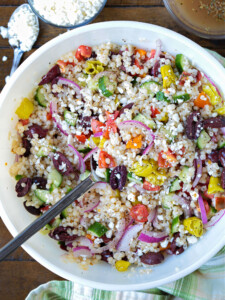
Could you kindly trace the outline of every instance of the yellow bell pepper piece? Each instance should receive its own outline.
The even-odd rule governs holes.
[[[104,69],[103,64],[99,61],[87,61],[87,67],[85,68],[85,72],[90,75],[94,75],[99,73],[103,71],[104,71]]]
[[[101,149],[105,148],[104,147],[104,145],[107,140],[107,138],[106,140],[103,136],[100,140],[99,146],[97,146]]]
[[[225,115],[225,106],[222,107],[215,110],[219,115]]]
[[[167,178],[166,174],[166,170],[164,169],[160,170],[156,170],[150,174],[147,178],[146,176],[146,180],[152,184],[153,185],[159,186],[163,185],[165,181]]]
[[[160,69],[163,80],[163,88],[169,88],[171,84],[176,82],[176,77],[171,66],[172,65],[165,65],[160,68],[162,69]]]
[[[161,118],[159,121],[166,123],[168,122],[168,113],[166,112]]]
[[[32,113],[34,109],[34,105],[28,98],[24,98],[21,103],[19,107],[17,108],[15,112],[18,116],[19,118],[24,120],[29,118]]]
[[[146,177],[150,175],[153,171],[157,169],[157,165],[155,161],[153,160],[143,160],[142,163],[144,164],[140,165],[139,162],[134,163],[134,165],[132,167],[131,172],[132,172],[136,175],[142,177]]]
[[[115,266],[118,271],[121,272],[127,271],[128,267],[130,266],[130,262],[122,260],[118,260],[120,261],[116,261]]]
[[[218,94],[215,87],[210,83],[209,83],[205,85],[204,84],[202,88],[204,92],[208,95],[210,99],[210,102],[212,105],[216,105],[221,102],[221,98]]]
[[[221,181],[220,177],[212,177],[211,175],[208,187],[208,194],[213,194],[219,192],[224,192],[224,190],[221,186]]]
[[[203,233],[203,225],[202,220],[196,217],[192,217],[185,219],[183,223],[185,230],[186,230],[191,234],[197,237],[200,237]]]
[[[100,142],[100,137],[92,137],[92,140],[96,146],[98,146]]]

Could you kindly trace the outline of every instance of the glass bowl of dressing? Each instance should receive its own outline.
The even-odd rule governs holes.
[[[201,37],[209,39],[225,39],[225,0],[163,0],[165,6],[175,21],[185,29],[190,32]]]

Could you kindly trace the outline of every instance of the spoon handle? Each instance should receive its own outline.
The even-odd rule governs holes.
[[[11,77],[13,73],[14,73],[18,66],[20,62],[22,56],[24,52],[19,48],[14,48],[14,55],[12,67],[11,70],[10,75]]]
[[[24,230],[8,243],[0,249],[0,262],[11,253],[37,232],[41,229],[55,217],[61,213],[62,211],[92,187],[95,183],[89,176],[77,186],[70,192],[66,195],[58,202],[50,208],[50,209],[24,229]]]

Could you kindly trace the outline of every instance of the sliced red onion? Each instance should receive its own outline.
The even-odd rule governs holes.
[[[120,129],[124,129],[131,128],[134,126],[141,129],[146,129],[149,137],[150,137],[153,142],[155,138],[155,135],[154,135],[152,130],[146,125],[141,122],[134,120],[126,120],[128,121],[124,121],[118,124],[118,128]]]
[[[122,237],[115,248],[119,251],[129,251],[130,249],[130,244],[133,239],[137,234],[139,231],[143,229],[143,224],[135,224],[137,225],[130,226],[126,229]]]
[[[221,131],[224,137],[225,137],[225,127],[220,128]]]
[[[173,197],[176,202],[181,205],[182,209],[183,209],[185,217],[188,217],[192,216],[193,212],[193,211],[190,205],[190,201],[187,200],[180,196],[176,195],[173,196]]]
[[[54,102],[50,102],[50,111],[52,115],[52,118],[56,125],[59,130],[66,136],[70,135],[63,129],[63,128],[59,121],[58,122],[56,118],[57,117],[53,116],[57,114],[57,104]]]
[[[94,137],[101,137],[103,134],[103,132],[98,132],[94,134]]]
[[[88,247],[82,246],[78,246],[80,247],[73,248],[73,255],[76,257],[84,256],[87,257],[91,257],[92,255],[91,251]]]
[[[161,52],[162,44],[160,39],[157,39],[156,42],[156,50],[153,61],[153,65],[155,65],[155,64],[159,59]]]
[[[78,164],[78,168],[81,173],[81,174],[85,172],[86,167],[83,159],[81,155],[72,145],[68,144],[68,145],[73,151],[75,153],[79,160]]]
[[[199,196],[198,201],[201,213],[202,223],[205,224],[208,222],[207,216],[204,203],[203,200],[203,199],[200,193],[199,192]]]
[[[90,190],[93,189],[106,189],[106,188],[109,184],[109,183],[101,181],[100,181],[96,183],[90,188]]]
[[[80,220],[80,225],[81,225],[85,228],[87,229],[88,225],[88,219],[82,216]]]
[[[91,249],[92,253],[102,253],[104,251],[109,250],[115,248],[122,236],[123,236],[124,232],[126,226],[125,219],[120,219],[122,220],[119,220],[117,228],[117,233],[116,231],[114,239],[107,244],[108,245],[95,249],[97,248],[92,247]]]
[[[225,209],[222,210],[221,210],[217,213],[216,214],[216,215],[212,217],[210,221],[206,224],[205,225],[204,227],[206,228],[211,227],[215,225],[220,221],[223,216],[224,218],[225,213]]]
[[[168,237],[168,234],[165,232],[149,232],[143,233],[143,232],[139,235],[138,239],[143,242],[150,243],[156,243],[160,242],[164,240]]]
[[[201,178],[202,174],[202,161],[199,157],[198,159],[195,159],[194,164],[195,164],[196,174],[194,181],[192,185],[194,187],[196,187]]]
[[[54,102],[50,102],[50,111],[51,115],[52,115],[56,113],[57,113],[57,104]]]
[[[93,149],[84,157],[83,161],[84,159],[84,162],[88,159],[95,153],[97,152],[99,148],[97,147]]]
[[[155,217],[154,218],[152,222],[153,227],[157,229],[161,229],[161,225],[159,224],[158,215],[158,207],[156,207]]]
[[[109,76],[107,77],[111,76],[115,77],[115,79],[117,74],[115,72],[109,71],[104,71],[102,72],[101,72],[95,75],[93,79],[94,81],[98,81],[99,79],[100,78],[104,76]]]
[[[151,149],[154,143],[154,141],[153,141],[148,145],[150,146],[146,146],[148,147],[143,151],[142,155],[147,155]]]
[[[76,94],[76,97],[81,98],[81,92],[80,94],[81,87],[73,81],[70,80],[62,77],[58,77],[58,81],[57,84],[65,85],[70,87],[75,90]]]
[[[97,199],[93,199],[95,200],[87,204],[89,205],[86,206],[84,205],[81,210],[82,213],[85,213],[93,211],[100,203],[100,200],[96,198]]]
[[[138,191],[142,193],[146,193],[147,191],[142,187],[143,186],[139,184],[135,184],[132,186],[138,190]]]
[[[152,223],[154,220],[156,216],[157,211],[155,207],[154,209],[150,210],[150,212],[148,216],[148,223]]]
[[[207,79],[215,88],[219,96],[221,97],[221,94],[219,90],[215,84],[210,78],[211,77],[208,77],[205,73],[204,75]]]
[[[19,155],[17,153],[15,156],[15,162],[18,162],[19,160]]]
[[[87,248],[91,247],[92,243],[93,245],[93,241],[87,238],[88,237],[81,236],[79,237],[74,241],[79,242],[79,245],[82,246],[89,247]]]

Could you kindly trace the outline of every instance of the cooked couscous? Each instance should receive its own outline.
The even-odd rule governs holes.
[[[114,265],[118,271],[126,271],[130,264],[140,265],[145,264],[152,265],[161,263],[167,255],[179,255],[191,244],[196,243],[200,237],[224,215],[225,201],[225,140],[224,136],[225,118],[225,105],[219,91],[212,81],[202,71],[197,69],[183,54],[173,55],[162,50],[159,40],[155,49],[143,50],[131,45],[119,45],[108,43],[92,47],[82,45],[76,50],[61,57],[50,70],[33,89],[33,97],[22,99],[20,106],[15,110],[19,119],[16,128],[17,134],[12,144],[12,152],[16,154],[16,160],[10,171],[17,181],[15,189],[18,197],[25,197],[24,207],[32,214],[41,215],[90,174],[91,166],[97,176],[101,178],[101,182],[80,198],[42,229],[42,233],[48,234],[59,243],[62,249],[79,261],[87,260],[91,263],[102,260]]]

